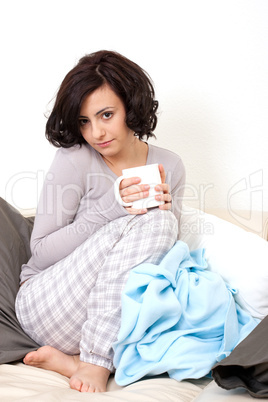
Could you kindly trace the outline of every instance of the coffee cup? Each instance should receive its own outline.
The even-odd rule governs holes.
[[[161,178],[159,170],[158,164],[151,164],[142,166],[130,168],[122,170],[122,176],[117,178],[114,184],[114,191],[115,197],[119,204],[127,207],[131,207],[137,209],[145,209],[155,207],[164,204],[164,201],[159,201],[155,199],[155,195],[163,193],[162,191],[156,191],[155,188],[156,185],[161,184]],[[119,190],[120,184],[122,180],[127,178],[131,178],[133,177],[138,177],[142,180],[139,184],[145,184],[150,185],[149,196],[145,198],[136,200],[132,202],[127,203],[122,200],[120,196]]]

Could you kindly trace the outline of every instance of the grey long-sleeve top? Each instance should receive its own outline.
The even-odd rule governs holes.
[[[117,203],[114,195],[113,184],[117,177],[106,164],[99,153],[89,145],[82,145],[69,148],[61,148],[57,151],[51,167],[46,176],[38,206],[31,241],[31,248],[32,256],[27,264],[22,265],[21,283],[64,258],[101,227],[111,221],[128,214],[125,208]],[[181,158],[171,151],[149,144],[148,149],[147,164],[158,163],[163,164],[166,175],[166,181],[170,186],[170,190],[172,197],[172,210],[179,222],[181,205],[185,182],[185,170]]]

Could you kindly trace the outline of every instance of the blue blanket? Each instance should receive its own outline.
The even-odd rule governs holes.
[[[168,372],[169,376],[179,381],[188,378],[200,378],[209,374],[214,364],[230,354],[234,347],[246,337],[255,327],[259,322],[246,313],[235,303],[233,295],[235,290],[229,288],[218,274],[206,270],[207,266],[202,249],[189,252],[188,246],[184,242],[178,241],[174,246],[164,257],[159,265],[144,263],[134,268],[131,272],[126,286],[122,296],[122,320],[117,342],[114,345],[114,364],[116,368],[115,380],[120,385],[127,385],[147,375],[155,375]]]

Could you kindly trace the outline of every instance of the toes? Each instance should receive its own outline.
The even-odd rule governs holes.
[[[98,388],[86,382],[82,382],[81,380],[74,378],[70,380],[70,386],[71,388],[81,392],[84,393],[88,392],[89,393],[102,392]]]
[[[29,353],[25,356],[23,360],[24,364],[28,365],[33,364],[35,360],[36,352],[31,352]]]
[[[71,378],[69,383],[71,388],[78,391],[81,391],[81,387],[82,389],[83,383],[81,382],[82,381],[76,378]]]
[[[94,392],[94,390],[92,390],[92,389],[89,385],[84,383],[81,388],[81,392]]]

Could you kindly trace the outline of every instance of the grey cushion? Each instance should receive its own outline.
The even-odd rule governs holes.
[[[245,388],[254,398],[268,398],[268,345],[267,341],[268,325],[268,316],[266,316],[248,336],[234,349],[230,355],[215,365],[212,370],[212,375],[216,383],[223,388],[229,390],[241,387]]]
[[[30,338],[23,331],[16,317],[15,310],[15,300],[19,287],[19,280],[21,265],[27,262],[30,256],[30,237],[33,225],[33,218],[25,218],[14,208],[0,197],[0,364],[12,362],[20,360],[31,350],[36,350],[39,346]]]

